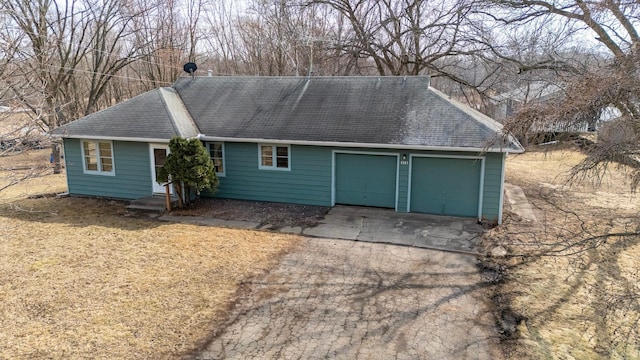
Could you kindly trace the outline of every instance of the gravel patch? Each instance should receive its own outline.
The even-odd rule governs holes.
[[[203,216],[227,220],[238,220],[258,223],[262,226],[269,224],[271,229],[283,227],[312,227],[317,225],[324,217],[331,207],[269,202],[250,201],[229,199],[209,198],[201,198],[187,208],[174,211],[171,215],[184,216]]]

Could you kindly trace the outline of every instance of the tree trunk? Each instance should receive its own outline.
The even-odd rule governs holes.
[[[52,157],[53,165],[53,173],[56,174],[60,174],[61,172],[61,158],[60,145],[61,144],[53,142],[51,146]]]
[[[178,208],[182,208],[184,204],[183,201],[182,194],[181,183],[177,181],[173,181],[174,190],[176,194],[178,201]]]

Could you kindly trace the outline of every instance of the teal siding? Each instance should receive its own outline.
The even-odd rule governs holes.
[[[331,148],[292,145],[290,154],[291,170],[258,170],[258,145],[254,143],[236,143],[226,142],[225,147],[225,176],[220,178],[220,183],[216,197],[250,200],[278,202],[286,202],[303,204],[329,206],[331,205]]]
[[[389,153],[397,161],[395,155],[424,155],[481,156],[476,153],[424,151],[414,151],[391,149],[347,148],[335,148],[291,145],[291,171],[273,170],[258,170],[258,146],[254,143],[236,143],[226,142],[225,147],[225,156],[226,176],[220,178],[220,185],[215,197],[263,201],[284,202],[328,206],[332,205],[332,166],[334,150],[337,156],[345,152],[366,154],[377,153]],[[500,205],[500,181],[503,154],[488,153],[483,155],[485,168],[483,186],[482,218],[489,221],[497,221]],[[409,180],[409,166],[408,159],[406,163],[400,162],[397,177],[397,212],[408,212]],[[339,195],[334,193],[336,203],[340,202]],[[477,201],[474,202],[477,210]]]
[[[64,146],[68,188],[70,194],[77,195],[96,196],[114,198],[133,199],[151,195],[152,191],[149,147],[147,143],[113,141],[113,149],[115,176],[91,174],[84,174],[83,169],[81,146],[81,141],[77,139],[64,139]]]
[[[414,151],[390,149],[340,148],[291,145],[291,171],[258,169],[258,145],[254,143],[238,143],[226,142],[224,158],[226,169],[226,176],[220,178],[220,185],[215,197],[262,201],[285,202],[303,204],[329,206],[337,199],[332,199],[332,183],[334,154],[353,153],[369,154],[374,153],[389,153],[395,164],[392,170],[390,165],[389,170],[394,176],[397,169],[397,196],[397,211],[404,212],[408,211],[409,197],[409,162],[397,164],[399,155],[406,154],[408,159],[412,154],[432,155],[475,156],[479,154],[459,152]],[[68,185],[70,194],[130,199],[151,195],[152,191],[149,147],[148,143],[113,141],[115,176],[83,174],[80,141],[76,139],[64,139]],[[485,153],[482,204],[482,218],[488,221],[496,221],[500,212],[502,161],[504,154],[498,153]]]
[[[485,156],[485,167],[483,191],[483,197],[482,218],[488,221],[494,222],[497,221],[500,211],[501,190],[502,190],[501,184],[502,168],[503,164],[502,160],[505,155],[504,153],[487,153]]]
[[[369,155],[346,153],[337,153],[335,159],[335,203],[343,204],[395,208],[396,204],[396,179],[397,157],[386,155]]]

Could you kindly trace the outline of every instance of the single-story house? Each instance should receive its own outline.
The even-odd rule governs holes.
[[[542,104],[563,98],[566,91],[563,87],[557,84],[540,81],[532,81],[508,91],[497,95],[491,99],[488,114],[494,119],[502,123],[508,118],[513,116],[521,108],[530,104]],[[530,133],[578,133],[596,131],[599,121],[597,114],[592,116],[578,119],[570,118],[553,123],[535,123],[531,124]]]
[[[215,197],[328,206],[343,204],[390,208],[399,211],[470,217],[500,223],[502,212],[505,157],[509,152],[520,153],[524,150],[515,139],[502,137],[500,124],[488,117],[451,99],[429,86],[429,77],[181,77],[173,86],[153,90],[60,127],[54,133],[63,139],[69,194],[134,199],[165,191],[155,180],[155,174],[166,158],[170,137],[199,138],[207,146],[221,182]]]
[[[539,81],[531,81],[507,91],[493,96],[490,100],[491,108],[488,114],[497,121],[502,122],[507,118],[515,114],[520,107],[530,103],[542,103],[552,99],[558,98],[561,94],[563,89],[559,86],[555,84]]]

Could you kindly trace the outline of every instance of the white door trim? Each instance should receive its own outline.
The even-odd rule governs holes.
[[[156,180],[155,162],[154,149],[166,149],[168,155],[170,151],[168,144],[150,143],[149,144],[150,163],[151,169],[151,174],[152,194],[162,193],[163,194],[166,192],[165,187],[157,183]],[[173,194],[173,186],[170,186],[170,193]]]

